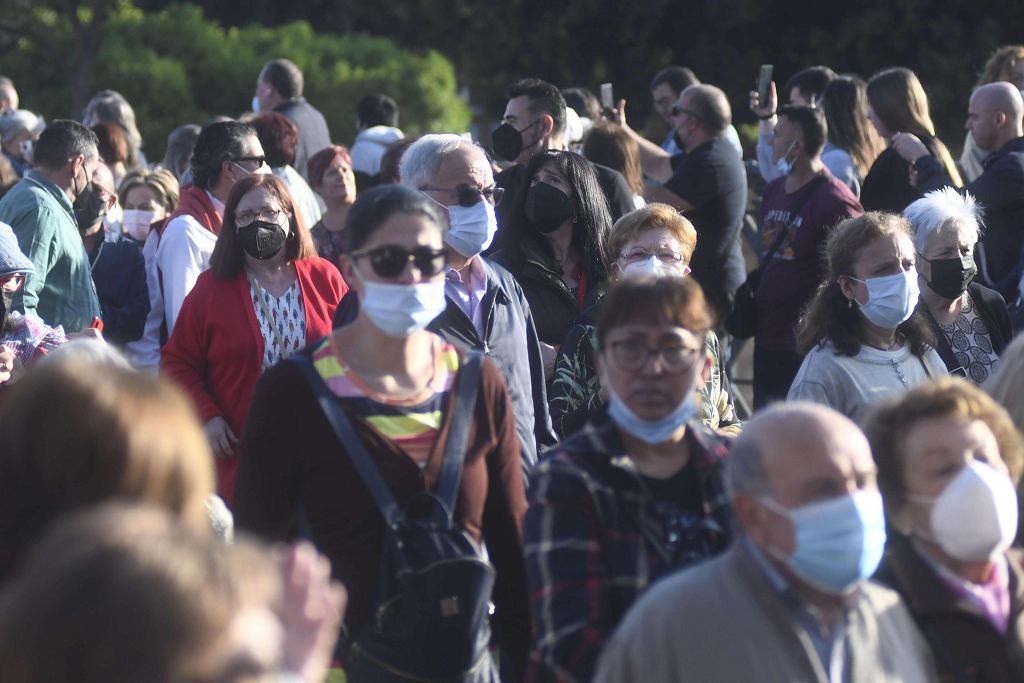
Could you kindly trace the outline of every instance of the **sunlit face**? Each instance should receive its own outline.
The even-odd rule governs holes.
[[[969,101],[968,116],[964,127],[971,132],[978,147],[984,150],[993,151],[998,144],[998,137],[999,133],[998,122],[999,113],[989,100],[984,97],[978,97],[976,93]]]
[[[936,499],[951,481],[972,461],[983,463],[1008,476],[1009,472],[1000,454],[998,443],[991,429],[981,420],[963,417],[940,416],[921,419],[907,429],[900,443],[901,470],[908,500],[899,507],[894,521],[906,531],[921,529],[929,536],[932,505],[927,501]]]
[[[612,265],[615,276],[621,279],[629,264],[640,261],[646,261],[652,256],[657,258],[662,268],[683,277],[689,273],[687,251],[674,233],[664,227],[652,227],[636,234],[632,239],[625,242]]]
[[[1020,90],[1024,90],[1024,59],[1014,61],[1009,78],[1010,82],[1017,88]]]
[[[846,298],[853,298],[863,306],[869,299],[866,280],[894,275],[903,272],[916,272],[916,256],[910,237],[902,232],[895,232],[877,238],[861,249],[854,264],[854,279],[844,275],[840,277],[840,285]]]
[[[395,212],[359,247],[358,252],[368,252],[380,247],[393,246],[406,251],[411,251],[423,247],[438,251],[443,249],[443,244],[441,228],[421,213],[412,214],[400,212]],[[375,272],[368,256],[354,258],[344,254],[341,258],[342,273],[351,289],[362,295],[366,282],[394,284],[410,284],[441,281],[444,277],[443,269],[434,276],[427,276],[411,261],[407,262],[400,274],[392,278],[385,278]]]
[[[961,230],[954,222],[948,222],[928,237],[921,253],[922,258],[918,259],[917,266],[919,274],[926,282],[930,282],[932,278],[930,261],[943,259],[960,258],[973,258],[974,243],[967,235],[967,231]]]
[[[279,199],[272,193],[262,186],[258,186],[246,193],[241,199],[235,209],[235,221],[236,229],[249,225],[256,219],[279,224],[288,235],[292,229],[291,223],[293,218],[282,206]]]
[[[545,183],[559,190],[571,200],[574,198],[574,192],[566,176],[554,161],[548,161],[537,170],[531,182],[531,187],[539,182]]]
[[[158,222],[166,217],[167,212],[163,204],[160,203],[157,193],[148,185],[138,184],[131,187],[125,194],[125,203],[123,208],[127,210],[153,211],[153,222]]]
[[[444,207],[459,206],[459,189],[466,186],[482,190],[488,189],[493,190],[495,186],[493,172],[483,152],[473,145],[467,144],[459,147],[444,157],[438,169],[430,180],[426,188],[420,188],[436,202]]]
[[[796,157],[802,142],[802,132],[800,126],[786,117],[780,116],[776,125],[772,142],[773,152],[773,160],[777,161],[787,157],[790,161]]]
[[[524,164],[536,151],[535,146],[540,139],[545,134],[538,116],[531,110],[529,97],[522,95],[509,100],[503,117],[503,121],[519,131],[522,136],[523,149],[516,161]]]
[[[351,164],[339,157],[329,166],[324,171],[320,185],[316,189],[326,201],[337,200],[346,200],[353,203],[357,193],[355,177]]]

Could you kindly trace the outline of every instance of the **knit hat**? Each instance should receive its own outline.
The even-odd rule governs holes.
[[[21,250],[12,228],[4,223],[0,223],[0,276],[4,276],[19,273],[30,274],[34,272],[34,267],[32,262]]]

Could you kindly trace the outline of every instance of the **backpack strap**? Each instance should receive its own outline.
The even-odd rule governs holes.
[[[337,400],[315,368],[311,358],[304,354],[296,354],[288,358],[286,362],[292,362],[301,370],[311,389],[323,414],[358,472],[389,527],[394,527],[401,518],[401,511],[390,490],[346,415],[338,404]]]
[[[444,452],[442,465],[436,490],[438,499],[444,504],[444,511],[450,524],[453,518],[458,486],[468,445],[469,427],[473,420],[482,364],[483,354],[476,350],[468,350],[457,378],[454,412]]]

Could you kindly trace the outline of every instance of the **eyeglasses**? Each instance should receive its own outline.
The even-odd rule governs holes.
[[[505,192],[504,188],[493,186],[486,188],[481,188],[468,184],[462,184],[454,188],[428,187],[424,187],[420,189],[425,191],[448,192],[452,192],[457,194],[458,205],[465,207],[472,207],[484,199],[495,206],[499,205]]]
[[[700,121],[702,117],[692,110],[685,108],[677,106],[672,106],[671,112],[673,116],[679,116],[683,114],[686,114]]]
[[[670,250],[660,250],[656,252],[651,252],[641,249],[636,249],[622,254],[621,253],[620,258],[625,264],[629,264],[649,260],[652,256],[655,257],[664,264],[673,266],[678,264],[683,261],[683,255],[678,252]]]
[[[256,168],[262,168],[266,163],[266,157],[262,155],[257,156],[240,157],[229,159],[235,163],[248,162],[256,162]]]
[[[269,208],[263,208],[256,211],[244,211],[235,214],[235,225],[238,227],[245,227],[257,220],[273,223],[279,223],[280,218],[284,214],[284,210]]]
[[[687,346],[680,344],[667,346],[659,348],[651,348],[641,341],[634,339],[629,339],[616,342],[612,342],[609,346],[613,360],[624,371],[638,371],[645,367],[650,357],[658,358],[665,372],[672,374],[680,373],[692,366],[703,349],[696,347]]]
[[[10,275],[0,276],[0,287],[5,292],[10,293],[14,293],[18,291],[23,287],[27,277],[21,273],[15,273]]]
[[[363,257],[368,257],[372,268],[375,274],[380,277],[389,279],[397,277],[403,273],[408,263],[412,262],[424,277],[433,277],[442,272],[445,266],[446,260],[444,251],[424,246],[409,250],[393,245],[388,245],[372,249],[354,251],[349,254],[351,258],[356,259]]]

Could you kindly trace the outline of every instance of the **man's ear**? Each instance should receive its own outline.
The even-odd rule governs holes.
[[[541,128],[541,138],[548,138],[554,134],[554,128],[555,126],[553,117],[549,114],[546,113],[541,115],[539,125]]]
[[[997,128],[1003,128],[1007,124],[1008,118],[1005,112],[1000,111],[995,113],[995,124]]]

